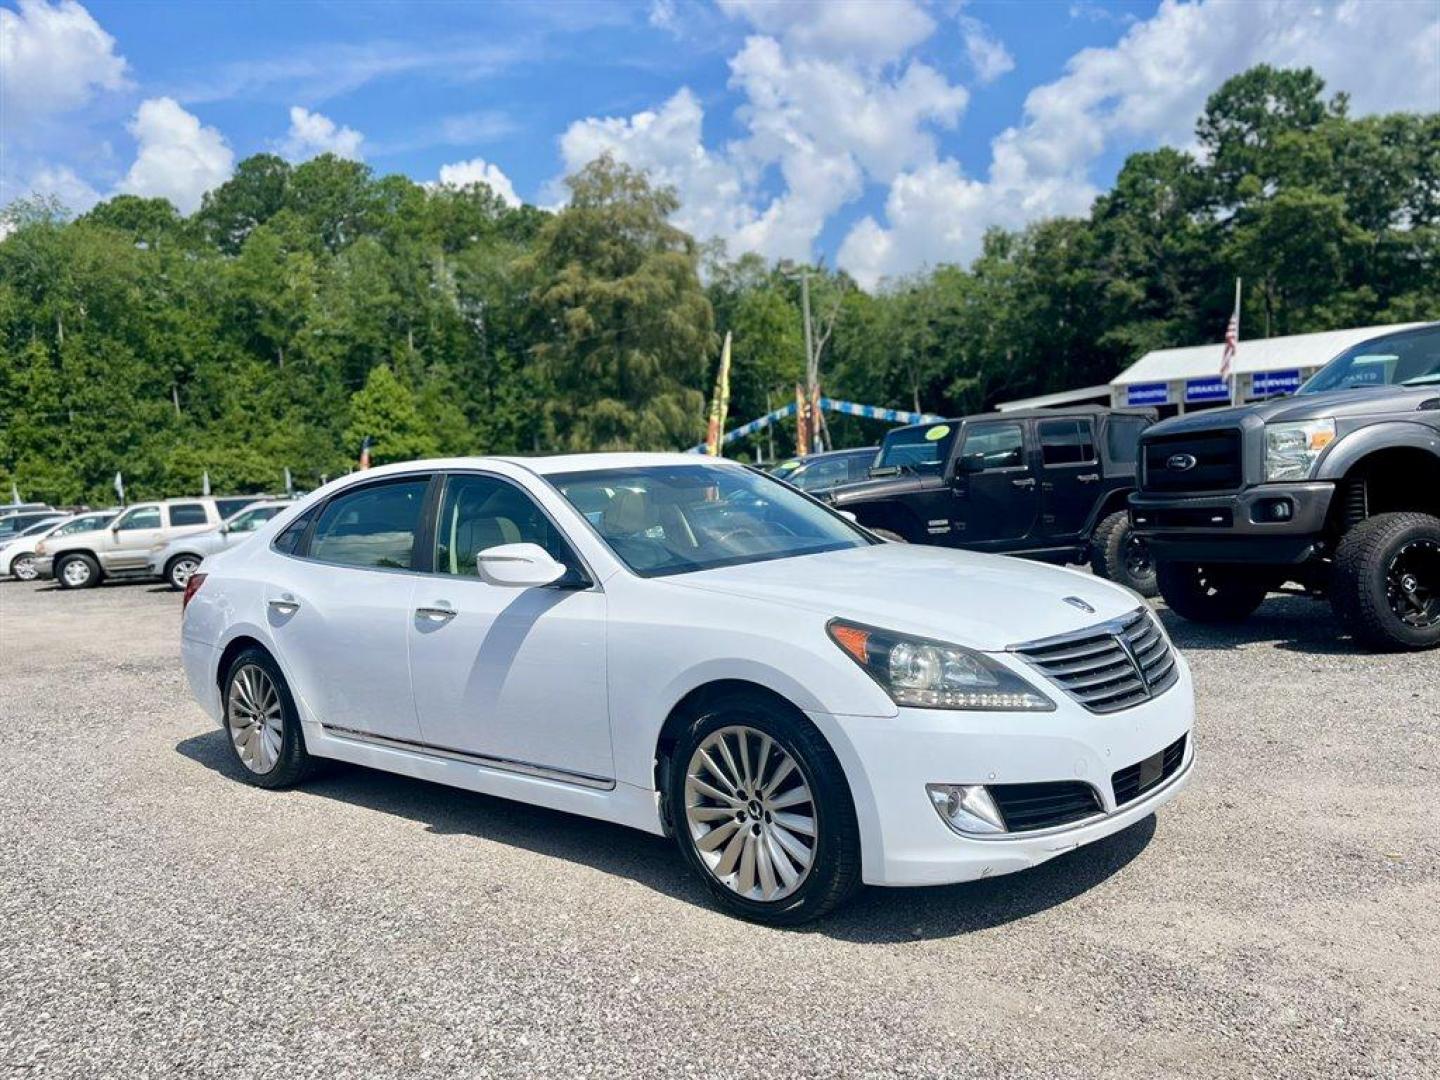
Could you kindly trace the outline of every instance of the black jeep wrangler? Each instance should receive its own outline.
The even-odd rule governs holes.
[[[1295,397],[1172,419],[1149,429],[1143,437],[1140,490],[1130,501],[1137,534],[1147,539],[1157,563],[1159,591],[1177,614],[1201,622],[1237,621],[1251,614],[1271,590],[1294,581],[1316,596],[1328,596],[1336,615],[1361,643],[1384,649],[1423,649],[1440,645],[1440,323],[1375,338],[1344,351],[1306,383]]]
[[[1144,545],[1133,538],[1125,501],[1134,488],[1139,435],[1157,419],[1154,410],[1117,410],[1088,406],[1071,409],[997,413],[895,429],[887,434],[867,481],[832,488],[818,495],[884,539],[1023,556],[1053,562],[1091,562],[1096,572],[1147,596],[1156,594],[1154,572]]]

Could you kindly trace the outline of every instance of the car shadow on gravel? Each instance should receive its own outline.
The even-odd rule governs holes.
[[[1356,644],[1341,628],[1327,605],[1310,597],[1290,594],[1271,594],[1255,613],[1241,623],[1209,625],[1189,621],[1162,607],[1156,612],[1176,645],[1184,651],[1228,651],[1248,645],[1268,645],[1284,651],[1326,655],[1368,655],[1370,651]]]
[[[438,835],[462,834],[509,845],[623,877],[670,897],[712,910],[715,906],[704,884],[686,868],[672,841],[625,827],[363,767],[337,764],[303,785],[305,795],[329,798],[415,821]],[[955,936],[1004,925],[1062,904],[1110,878],[1143,851],[1156,831],[1153,814],[1121,832],[1020,873],[958,885],[899,889],[864,888],[846,908],[804,930],[852,942],[895,942]],[[227,748],[224,734],[217,730],[180,741],[178,753],[235,781],[242,782],[241,768]]]

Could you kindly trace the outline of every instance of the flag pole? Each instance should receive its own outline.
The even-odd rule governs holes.
[[[1242,288],[1242,279],[1237,274],[1235,291],[1234,320],[1236,342],[1238,347],[1240,323]],[[1238,368],[1232,369],[1231,382],[1231,405],[1235,406],[1239,404],[1238,396],[1239,376]]]

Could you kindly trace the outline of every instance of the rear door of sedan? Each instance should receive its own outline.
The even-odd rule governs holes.
[[[606,648],[606,598],[553,518],[516,481],[485,472],[455,472],[446,478],[433,531],[432,573],[415,579],[408,642],[415,706],[424,740],[429,746],[489,760],[496,765],[576,783],[608,786],[614,776],[608,708]],[[570,569],[565,579],[547,587],[515,588],[492,584],[479,577],[475,555],[489,547],[519,542],[537,543]]]

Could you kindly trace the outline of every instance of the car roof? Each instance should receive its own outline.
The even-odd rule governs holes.
[[[942,424],[956,424],[973,421],[1040,419],[1062,419],[1072,416],[1096,416],[1108,414],[1155,418],[1158,414],[1153,409],[1141,408],[1115,408],[1108,406],[1092,404],[1081,404],[1072,406],[987,412],[899,427],[887,432],[887,436],[903,431],[922,430]]]
[[[716,465],[724,467],[745,468],[743,464],[728,459],[680,452],[602,452],[546,456],[497,455],[415,460],[378,466],[365,471],[365,477],[377,477],[420,470],[472,469],[502,463],[540,475],[606,471],[618,469],[673,466]],[[346,475],[345,480],[359,479],[354,473]]]

